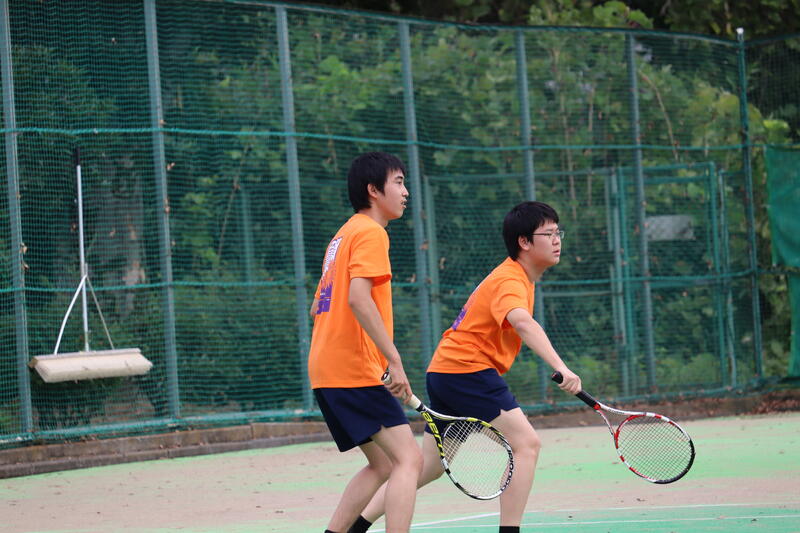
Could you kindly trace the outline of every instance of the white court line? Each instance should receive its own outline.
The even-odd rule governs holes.
[[[616,507],[589,509],[561,509],[553,511],[540,511],[526,512],[526,514],[545,512],[587,512],[595,510],[602,510],[615,511],[619,510],[658,509],[673,509],[696,508],[729,507],[756,507],[760,506],[769,507],[773,507],[777,505],[796,505],[800,508],[800,502],[778,502],[773,501],[761,503],[751,503],[747,502],[741,503],[700,504],[677,505],[657,506],[648,506],[644,505],[640,506]]]
[[[411,529],[421,527],[434,526],[438,524],[447,524],[461,521],[465,521],[494,516],[499,516],[500,512],[495,512],[493,513],[489,513],[449,519],[445,519],[434,521],[414,524],[410,525]],[[377,533],[386,531],[384,529],[376,529],[375,532]],[[480,528],[484,526],[476,526]],[[455,527],[461,527],[460,525]]]
[[[562,509],[550,511],[528,511],[525,515],[539,514],[547,512],[554,512],[558,513],[569,512],[579,513],[584,512],[637,510],[644,509],[648,510],[702,508],[731,507],[773,507],[777,505],[795,505],[800,506],[800,502],[778,502],[747,503],[693,504],[683,505],[651,506],[638,506],[586,509]],[[434,526],[441,524],[446,524],[495,516],[500,516],[498,512],[448,519],[412,524],[411,528]],[[606,523],[604,522],[570,522],[559,523],[559,525],[570,524],[579,524]],[[497,527],[495,524],[490,526],[484,525],[460,526],[454,527]],[[800,515],[777,515],[773,516],[766,516],[762,518],[770,518],[788,516],[800,516]],[[697,519],[680,519],[683,520],[711,520],[704,518]],[[547,524],[522,524],[527,526],[538,525],[542,526]],[[386,531],[383,529],[375,529],[376,533]],[[608,523],[629,523],[613,521]]]
[[[483,514],[451,519],[446,519],[428,522],[422,523],[414,524],[410,527],[419,527],[439,524],[444,523],[449,523],[461,521],[470,520],[489,517],[494,516],[499,516],[500,512],[495,512],[493,513],[487,513]]]
[[[622,524],[658,523],[716,521],[725,520],[738,520],[791,519],[800,519],[800,514],[792,515],[757,515],[726,517],[680,518],[662,519],[630,520],[577,521],[556,522],[550,523],[541,522],[536,523],[522,523],[521,527],[537,527],[541,528],[552,527]],[[475,524],[471,525],[437,526],[430,527],[427,529],[456,529],[479,528],[496,528],[497,524]],[[410,529],[414,529],[421,526],[412,525]]]
[[[588,521],[577,522],[573,521],[554,523],[524,523],[523,526],[535,526],[542,527],[551,526],[576,525],[626,524],[675,522],[704,521],[732,520],[773,519],[800,518],[800,514],[793,514],[791,515],[760,515],[738,516],[708,517],[684,518],[652,519],[624,520],[610,520]]]

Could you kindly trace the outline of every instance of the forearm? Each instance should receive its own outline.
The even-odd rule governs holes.
[[[561,372],[564,378],[558,387],[572,394],[577,394],[581,389],[581,379],[567,367],[553,347],[543,329],[526,310],[518,308],[510,311],[507,315],[507,319],[515,329],[525,344],[555,370]]]
[[[391,338],[390,334],[385,325],[379,310],[371,294],[372,280],[368,278],[352,278],[348,298],[348,303],[358,322],[380,351],[387,359],[388,367],[392,380],[386,386],[394,396],[405,401],[413,395],[410,384],[403,368],[400,355]]]
[[[543,329],[535,320],[531,319],[530,321],[520,326],[517,330],[524,343],[535,353],[555,370],[563,371],[567,367],[555,350]]]
[[[506,318],[516,331],[526,345],[535,353],[554,369],[563,372],[567,367],[553,347],[543,328],[533,318],[526,310],[518,308],[509,312]]]

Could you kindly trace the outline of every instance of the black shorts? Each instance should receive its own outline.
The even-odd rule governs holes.
[[[400,404],[383,385],[367,387],[351,388],[324,388],[314,389],[314,394],[331,434],[339,450],[343,452],[371,441],[371,436],[377,433],[383,427],[392,427],[403,424],[408,424],[408,420]]]
[[[426,378],[427,390],[430,408],[435,411],[452,416],[472,417],[490,422],[500,415],[501,410],[508,411],[520,407],[504,380],[495,369],[486,369],[477,372],[458,374],[428,372]],[[442,427],[447,422],[438,422],[437,426]],[[431,432],[426,425],[425,432]]]

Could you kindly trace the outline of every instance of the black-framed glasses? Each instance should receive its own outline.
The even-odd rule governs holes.
[[[564,236],[565,232],[564,230],[560,229],[553,232],[543,233],[534,233],[531,235],[539,235],[548,237],[552,240],[555,240],[556,235],[560,241],[561,240],[562,240]]]

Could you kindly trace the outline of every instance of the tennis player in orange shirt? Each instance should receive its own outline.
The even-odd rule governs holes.
[[[513,208],[503,221],[503,235],[508,255],[475,289],[449,329],[444,332],[428,368],[427,379],[428,405],[435,411],[456,416],[469,416],[489,421],[505,435],[513,450],[515,463],[514,474],[510,484],[500,497],[500,533],[517,533],[531,489],[540,448],[539,437],[501,376],[511,368],[523,342],[548,364],[565,376],[560,388],[574,395],[581,390],[581,379],[569,369],[558,355],[541,326],[532,317],[534,302],[534,284],[547,269],[559,263],[563,233],[558,225],[559,217],[553,208],[541,202],[525,202]],[[423,441],[424,467],[418,483],[422,486],[441,476],[443,471],[434,437],[426,430]],[[351,528],[349,533],[362,533],[391,505],[380,490]]]
[[[402,407],[395,398],[407,399],[412,392],[398,351],[393,342],[393,323],[389,240],[385,227],[389,221],[402,217],[409,194],[405,186],[404,165],[396,156],[380,152],[372,152],[354,158],[348,174],[348,194],[355,213],[336,233],[327,248],[323,262],[322,273],[311,309],[314,324],[308,362],[309,376],[316,400],[339,450],[345,451],[358,446],[367,458],[367,464],[350,480],[325,531],[343,533],[353,523],[378,489],[385,483],[386,521],[388,532],[408,532],[413,513],[418,479],[422,465],[422,456]],[[393,384],[385,388],[380,379],[387,366],[393,377]]]

